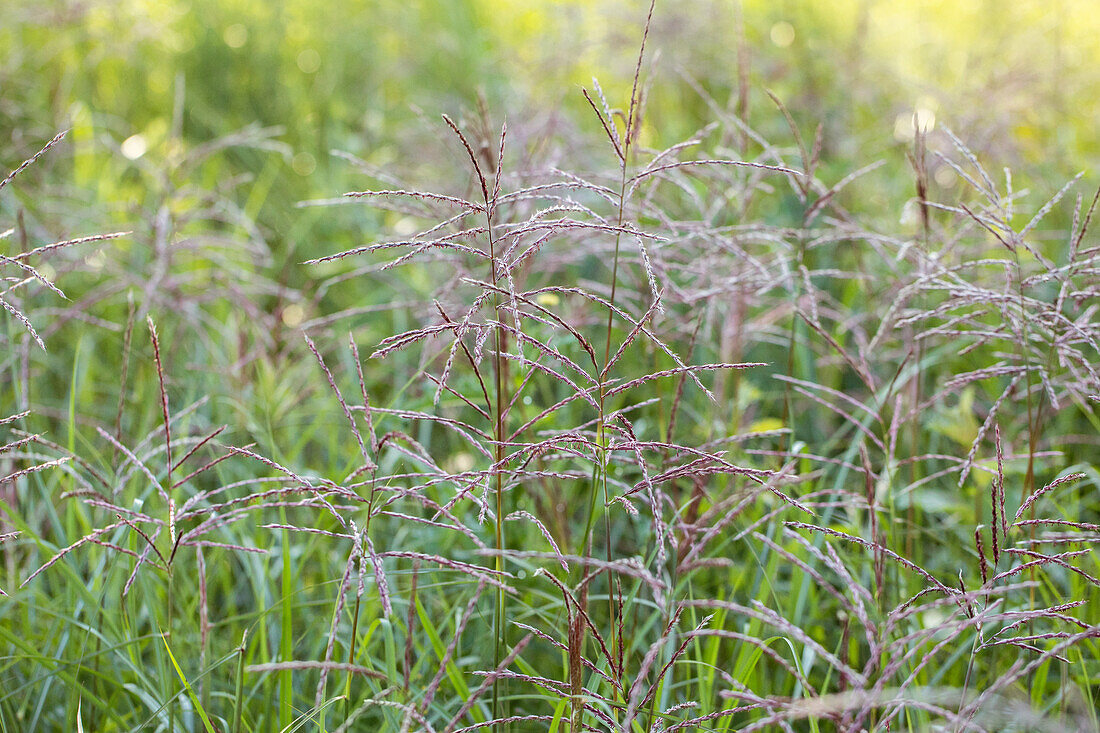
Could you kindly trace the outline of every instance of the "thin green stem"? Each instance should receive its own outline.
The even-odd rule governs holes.
[[[613,578],[610,566],[613,557],[611,525],[609,512],[610,498],[607,483],[607,472],[610,460],[607,449],[606,412],[605,402],[607,373],[610,366],[612,333],[621,249],[622,229],[624,220],[630,155],[637,132],[640,112],[639,81],[644,54],[656,0],[651,0],[640,47],[625,125],[620,158],[620,183],[614,256],[611,277],[611,289],[605,335],[605,352],[603,366],[598,377],[599,390],[597,430],[597,452],[584,545],[587,550],[593,523],[598,480],[604,499],[605,553],[608,564],[607,577],[610,647],[610,664],[613,680],[613,687],[617,703],[621,690],[622,666],[619,661],[621,655],[616,628],[619,621],[615,598]]]
[[[1034,375],[1028,348],[1029,335],[1028,324],[1025,308],[1025,296],[1023,286],[1023,275],[1020,264],[1018,251],[1014,250],[1018,297],[1019,298],[1021,338],[1019,343],[1020,355],[1024,362],[1027,379],[1027,388],[1025,392],[1025,400],[1027,412],[1028,438],[1029,447],[1027,469],[1021,499],[1021,503],[1034,491],[1034,462],[1038,436],[1038,425],[1036,424],[1031,395],[1034,385]]]
[[[486,218],[487,234],[490,254],[491,281],[494,288],[492,303],[494,318],[497,322],[494,332],[494,396],[493,405],[495,460],[493,471],[496,510],[495,521],[495,539],[496,549],[495,570],[499,573],[504,573],[504,556],[506,544],[503,528],[504,509],[503,464],[505,456],[505,406],[504,361],[503,353],[505,341],[501,322],[501,305],[498,288],[498,277],[496,253],[496,244],[492,222],[493,203],[486,197]],[[507,646],[506,633],[507,606],[505,593],[502,587],[497,586],[494,620],[494,668],[498,668],[503,657],[503,648]],[[500,683],[494,679],[492,690],[494,719],[503,717],[500,705]]]
[[[347,661],[349,668],[345,681],[345,720],[351,716],[351,685],[352,673],[349,666],[354,664],[356,652],[358,630],[361,608],[361,596],[357,593],[352,621],[352,626]],[[370,526],[377,489],[376,477],[377,465],[371,475],[371,489],[367,505],[367,514],[364,525],[363,533],[364,543],[369,537]],[[358,355],[354,352],[357,360]]]
[[[361,605],[361,597],[357,595],[352,620],[352,626],[347,661],[349,666],[349,670],[346,675],[345,683],[344,706],[345,710],[344,715],[345,720],[351,718],[351,682],[352,674],[350,668],[354,663]]]
[[[611,356],[611,344],[615,301],[616,297],[621,246],[621,231],[625,215],[625,198],[627,182],[627,158],[630,148],[630,124],[633,114],[633,106],[627,124],[627,136],[623,148],[623,155],[620,168],[621,173],[614,256],[611,277],[611,289],[605,335],[605,353],[602,367],[597,377],[599,389],[596,429],[596,453],[590,484],[588,513],[585,528],[578,551],[580,556],[588,556],[591,550],[591,540],[597,506],[597,498],[602,493],[604,501],[605,547],[606,562],[610,563],[613,556],[612,552],[610,518],[607,512],[609,497],[607,486],[607,473],[608,459],[606,443],[605,417],[606,379]],[[622,671],[614,669],[618,651],[617,636],[614,631],[617,619],[611,571],[607,570],[611,661],[613,676]],[[619,686],[613,685],[617,692]]]
[[[171,637],[173,593],[173,576],[170,565],[167,569],[166,614],[165,626],[162,632],[162,637],[168,641]],[[168,712],[169,733],[172,733],[175,729],[176,696],[172,695],[169,702]]]
[[[240,733],[243,719],[243,697],[244,659],[246,647],[247,633],[247,629],[244,634],[240,645],[237,650],[237,666],[235,682],[233,733]]]

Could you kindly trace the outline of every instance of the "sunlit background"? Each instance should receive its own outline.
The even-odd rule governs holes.
[[[266,186],[278,181],[271,204],[282,207],[299,192],[329,190],[330,148],[345,149],[382,166],[408,157],[416,116],[473,109],[478,93],[485,95],[492,118],[522,122],[557,110],[589,128],[579,88],[596,76],[611,99],[621,99],[631,79],[647,5],[641,1],[566,0],[510,2],[491,0],[317,2],[313,0],[124,0],[113,2],[13,0],[0,7],[0,154],[7,165],[24,155],[59,128],[72,127],[79,154],[105,155],[99,141],[111,140],[124,159],[169,154],[173,130],[189,142],[208,141],[252,123],[283,128],[275,138],[289,147],[274,169],[253,171]],[[847,161],[865,162],[912,135],[913,114],[926,126],[947,124],[976,148],[998,157],[995,162],[1055,178],[1096,167],[1100,90],[1100,15],[1093,0],[1002,2],[997,0],[837,1],[694,0],[657,3],[646,76],[652,85],[646,131],[651,143],[667,142],[690,133],[710,119],[700,87],[725,107],[747,81],[749,124],[772,125],[775,115],[764,89],[775,91],[807,130],[824,123],[826,151]],[[101,161],[76,161],[74,184],[111,187]],[[285,180],[292,174],[309,182]]]
[[[105,431],[159,446],[163,394],[194,411],[196,424],[233,426],[219,439],[249,447],[306,475],[344,476],[357,451],[301,332],[311,333],[344,387],[355,384],[348,333],[363,350],[362,390],[376,405],[433,410],[432,391],[415,387],[427,357],[410,348],[383,362],[366,358],[373,346],[421,318],[434,319],[446,261],[386,269],[366,256],[309,265],[305,261],[414,234],[440,221],[386,199],[372,208],[341,193],[396,188],[479,198],[465,152],[439,116],[452,116],[488,158],[507,120],[509,172],[555,169],[594,182],[627,180],[582,87],[614,112],[628,107],[650,0],[0,0],[0,177],[65,129],[68,134],[0,194],[0,243],[8,272],[19,273],[8,253],[91,234],[129,232],[48,253],[33,264],[71,300],[43,287],[15,292],[50,352],[39,352],[18,321],[8,318],[9,339],[24,350],[1,349],[0,418],[34,408],[27,427],[115,468]],[[916,477],[924,463],[892,463],[882,474],[909,484],[903,493],[930,521],[907,518],[906,549],[951,572],[972,559],[972,527],[989,521],[990,476],[1001,471],[1001,434],[987,431],[998,408],[1014,495],[1034,477],[1029,455],[1043,451],[1035,476],[1096,460],[1096,411],[1066,398],[1059,409],[1027,406],[1002,365],[1023,362],[1031,383],[1029,351],[1048,345],[1028,330],[1029,313],[1055,314],[1045,363],[1068,382],[1089,352],[1067,328],[1090,318],[1087,247],[1080,223],[1100,181],[1100,2],[1092,0],[657,0],[639,78],[645,101],[633,166],[717,121],[702,145],[679,154],[791,165],[822,186],[812,205],[798,175],[765,177],[744,186],[722,172],[630,203],[640,225],[676,235],[691,228],[657,226],[681,215],[712,233],[758,225],[764,285],[747,269],[713,281],[753,259],[717,237],[670,248],[666,273],[682,270],[694,293],[677,302],[664,326],[688,359],[767,362],[715,391],[730,398],[697,408],[687,397],[678,430],[703,443],[719,435],[789,430],[793,443],[839,467],[835,487],[857,466],[856,419],[792,397],[795,382],[878,403],[880,393],[862,387],[802,312],[799,266],[835,339],[870,355],[898,417],[903,396],[943,387],[899,442],[933,466],[944,457],[984,455],[984,472]],[[313,625],[300,636],[305,647],[325,637],[334,553],[325,537],[303,556],[302,593],[291,602],[289,560],[282,567],[283,596],[269,595],[267,566],[211,563],[231,610],[211,659],[232,660],[243,627],[293,612]],[[68,600],[95,615],[98,604],[67,590],[56,606],[48,586],[25,612],[31,663],[26,690],[12,681],[0,702],[47,709],[71,722],[81,686],[39,671],[39,649],[57,649],[58,668],[83,675],[85,617],[60,610]],[[608,281],[649,307],[648,259],[629,289],[619,270],[617,234],[613,270],[608,241],[584,240],[546,276],[599,293]],[[1018,250],[1010,268],[996,228],[1023,231],[1063,270],[1049,278],[1042,257]],[[939,251],[958,263],[955,280],[906,295]],[[265,681],[248,706],[264,721],[275,689],[283,691],[278,716],[289,725],[291,684]],[[430,446],[448,472],[472,469],[469,448],[443,440]],[[994,213],[979,226],[955,209],[920,219],[924,200]],[[27,512],[53,518],[55,485],[43,480]],[[812,599],[800,619],[810,634],[832,634],[837,616],[816,617]],[[1064,516],[1095,522],[1095,503],[1082,487]],[[1019,307],[971,308],[1016,282]],[[47,536],[61,548],[86,530],[52,520]],[[912,359],[917,376],[898,377],[914,353],[913,328],[929,337],[925,359]],[[947,685],[969,686],[972,670],[954,653]],[[1087,650],[1073,669],[1086,693],[1095,688]],[[833,202],[860,225],[856,235],[828,220]],[[154,360],[143,320],[154,318],[165,349]],[[129,622],[102,647],[130,655]],[[114,696],[100,700],[105,718],[132,685],[124,672]],[[987,277],[979,296],[955,294],[953,283]],[[1078,173],[1084,180],[1046,210],[1042,207]],[[955,376],[987,368],[993,376],[973,385]],[[587,424],[567,409],[552,429]],[[105,666],[88,689],[115,689]],[[902,326],[894,307],[925,311]],[[442,620],[452,613],[453,595],[439,595]],[[747,465],[768,466],[762,453],[741,455]],[[219,668],[208,689],[230,690]],[[1034,704],[1059,681],[1033,686]],[[879,322],[890,346],[864,331]],[[432,426],[420,420],[418,438],[427,446]],[[1078,597],[1053,591],[1050,606]]]

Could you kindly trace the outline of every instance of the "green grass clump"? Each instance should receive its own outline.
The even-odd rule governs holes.
[[[232,158],[295,159],[274,130],[257,126],[199,145],[169,126],[163,147],[111,183],[131,193],[127,232],[46,237],[51,202],[31,176],[64,139],[60,133],[0,183],[4,325],[0,411],[0,589],[0,730],[543,730],[1098,730],[1097,536],[1100,252],[1091,229],[1097,201],[1079,177],[1045,197],[1020,191],[956,134],[913,117],[909,149],[838,171],[826,125],[810,130],[779,93],[732,89],[728,101],[694,86],[709,121],[685,140],[658,149],[646,115],[662,88],[647,86],[655,23],[651,4],[628,88],[620,100],[594,81],[581,92],[589,134],[567,123],[498,122],[484,97],[473,115],[426,123],[454,164],[427,189],[350,154],[339,154],[358,190],[271,215],[277,172],[250,181],[231,176]],[[270,230],[292,211],[330,237],[299,246]],[[864,202],[885,191],[896,199],[889,217]],[[76,141],[74,176],[89,143]]]

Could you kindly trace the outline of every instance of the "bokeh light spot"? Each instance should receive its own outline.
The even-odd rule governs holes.
[[[938,185],[943,188],[952,188],[958,181],[958,176],[953,169],[945,165],[939,167],[934,173],[933,178]]]
[[[911,142],[915,139],[917,130],[927,133],[932,131],[935,127],[936,119],[935,112],[927,107],[917,107],[914,111],[901,113],[895,118],[894,133],[895,139],[901,142]]]
[[[303,307],[297,303],[293,303],[284,307],[281,318],[285,325],[292,328],[296,327],[303,322],[305,313]]]
[[[138,133],[130,136],[122,142],[120,147],[122,155],[130,160],[136,160],[141,157],[147,152],[148,146],[147,141],[143,134]]]
[[[248,29],[242,24],[236,23],[228,26],[223,33],[223,41],[231,48],[241,48],[248,42]]]
[[[296,59],[296,63],[298,67],[303,73],[310,74],[317,72],[321,64],[321,58],[319,53],[315,50],[311,48],[307,48],[299,53]]]
[[[789,47],[793,42],[795,38],[795,28],[788,22],[784,21],[780,21],[772,25],[770,32],[770,38],[774,45],[781,48]]]
[[[313,155],[307,152],[299,152],[293,156],[291,164],[294,171],[302,176],[307,176],[314,172],[316,168],[316,161]]]

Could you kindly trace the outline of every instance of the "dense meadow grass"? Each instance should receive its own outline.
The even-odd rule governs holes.
[[[630,7],[599,55],[553,66],[545,46],[523,45],[540,29],[563,43],[601,27],[591,3],[493,15],[471,0],[423,26],[386,2],[373,20],[313,5],[179,4],[164,29],[133,25],[109,53],[100,41],[141,3],[8,7],[0,37],[13,50],[0,74],[0,343],[0,731],[675,731],[1100,730],[1100,372],[1100,248],[1096,239],[1095,98],[1073,103],[1095,81],[1067,59],[1020,100],[970,66],[957,111],[949,92],[907,106],[876,64],[873,3],[848,3],[857,30],[838,63],[813,54],[840,34],[807,3],[777,17],[755,2]],[[495,31],[511,36],[517,74],[546,69],[524,86],[490,72],[505,54],[489,41]],[[389,70],[362,92],[378,102],[361,112],[345,92],[375,64]],[[430,51],[387,67],[414,28]],[[983,39],[1000,66],[1014,71],[1019,49]],[[607,64],[608,84],[572,78],[593,63]],[[724,42],[704,27],[714,17],[730,21]],[[440,7],[407,2],[407,14],[425,17]],[[731,60],[724,76],[699,60]],[[152,57],[172,53],[174,75]],[[433,90],[410,100],[409,84]]]

